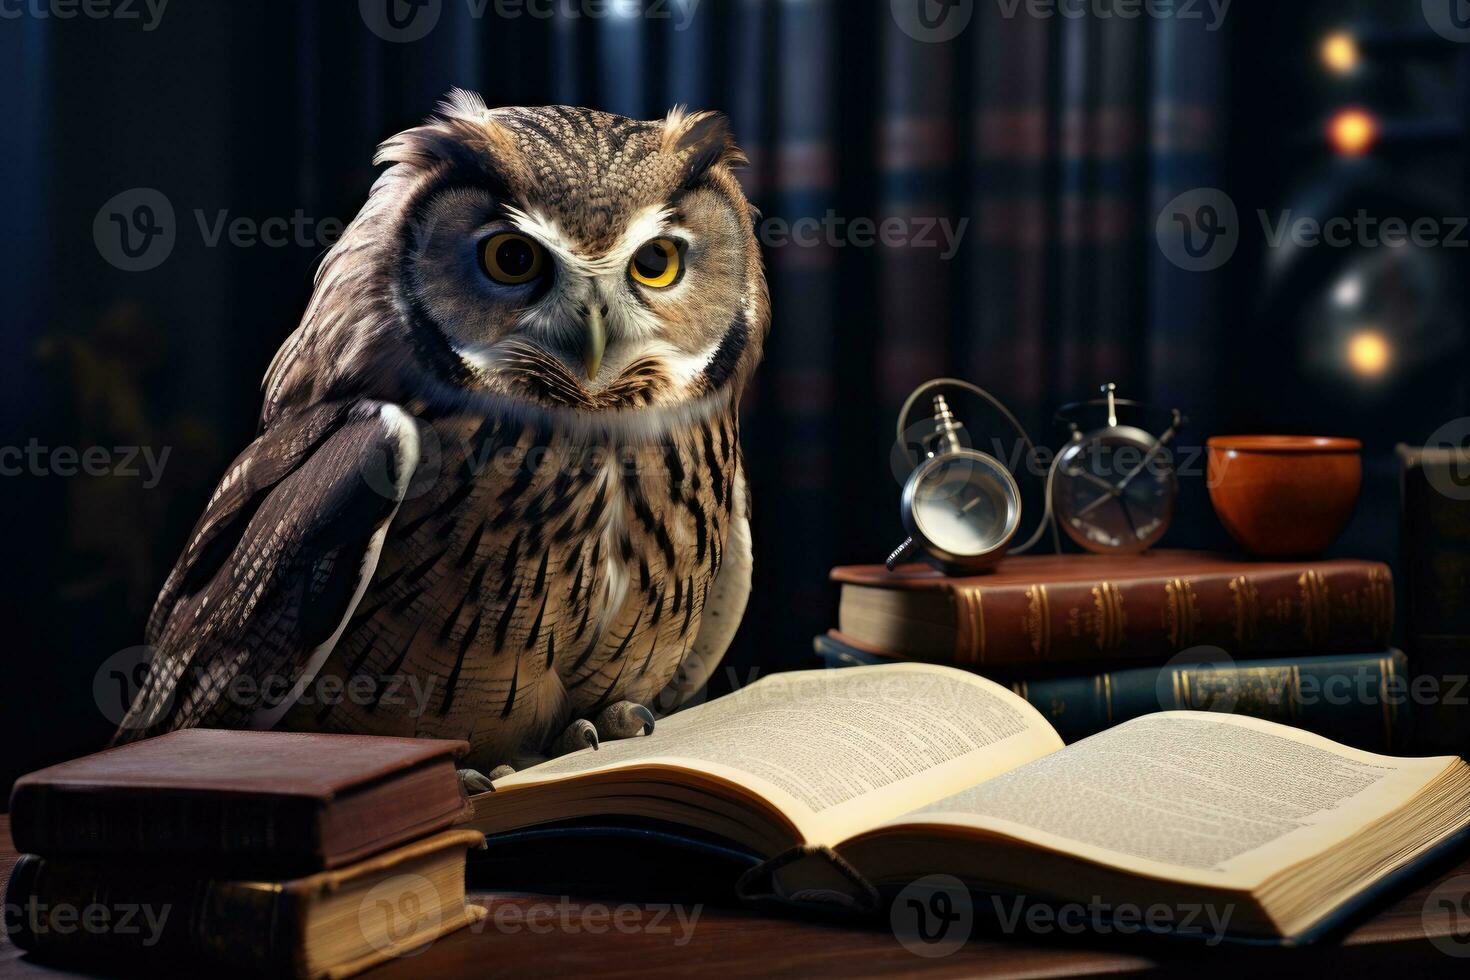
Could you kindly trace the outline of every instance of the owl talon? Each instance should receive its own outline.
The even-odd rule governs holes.
[[[601,735],[610,739],[622,739],[650,735],[655,729],[655,717],[649,709],[639,704],[629,701],[621,701],[608,706],[597,716],[596,727]]]
[[[493,782],[511,775],[515,773],[516,769],[510,765],[501,765],[492,770],[489,776],[489,781]]]
[[[554,744],[551,753],[553,757],[564,755],[590,747],[596,751],[599,747],[599,734],[593,723],[585,719],[577,719],[572,722]]]
[[[458,769],[458,775],[461,783],[466,793],[473,795],[475,794],[494,791],[492,779],[485,776],[476,769]]]

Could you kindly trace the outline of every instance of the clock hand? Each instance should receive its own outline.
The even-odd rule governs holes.
[[[1132,516],[1126,497],[1122,496],[1117,498],[1129,526],[1135,538],[1139,538],[1139,533],[1137,525]]]
[[[1104,489],[1111,495],[1117,495],[1119,490],[1105,480],[1097,476],[1086,470],[1080,468],[1076,468],[1068,471],[1068,475],[1074,477],[1080,477]]]
[[[1110,485],[1108,494],[1099,497],[1090,504],[1077,512],[1074,516],[1078,518],[1084,517],[1099,508],[1104,504],[1112,500],[1117,499],[1118,495]]]
[[[1159,442],[1154,445],[1139,464],[1128,473],[1117,487],[1119,494],[1126,489],[1131,483],[1149,464],[1159,450],[1163,448],[1163,443]]]
[[[1142,460],[1123,480],[1117,488],[1119,492],[1125,490],[1138,475],[1142,472],[1157,453],[1167,445],[1174,435],[1176,430],[1172,428],[1162,434]]]

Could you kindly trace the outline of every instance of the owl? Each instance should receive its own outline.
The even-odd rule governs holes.
[[[699,691],[731,642],[751,589],[751,534],[737,407],[769,329],[769,298],[750,208],[732,171],[744,162],[721,115],[675,111],[647,122],[566,106],[488,109],[479,96],[456,90],[431,119],[384,142],[376,162],[390,164],[320,268],[305,316],[268,367],[258,438],[230,465],[161,591],[146,628],[154,659],[116,738],[121,742],[193,725],[466,739],[468,768],[485,773],[652,730],[656,717]]]

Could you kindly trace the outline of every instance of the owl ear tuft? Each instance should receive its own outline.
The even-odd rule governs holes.
[[[664,151],[682,158],[683,184],[687,185],[697,182],[709,169],[721,165],[736,169],[748,165],[747,157],[736,145],[726,116],[718,112],[702,112],[690,113],[682,106],[676,106],[669,114],[665,122]]]
[[[482,95],[464,88],[456,87],[451,89],[438,106],[439,114],[446,118],[460,118],[468,120],[477,120],[488,114],[489,110]]]
[[[439,106],[440,117],[444,124],[460,131],[467,143],[485,151],[498,160],[509,160],[517,154],[517,144],[512,134],[497,119],[480,94],[461,88],[454,88]]]
[[[455,88],[438,107],[438,113],[419,126],[400,132],[380,145],[374,160],[375,164],[404,164],[423,170],[442,163],[478,170],[500,183],[518,160],[517,146],[513,136],[495,117],[479,94]]]

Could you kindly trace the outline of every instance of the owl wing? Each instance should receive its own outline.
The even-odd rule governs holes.
[[[150,619],[147,637],[155,652],[149,673],[113,741],[124,742],[183,727],[267,727],[279,719],[330,652],[375,571],[382,543],[418,462],[418,434],[413,419],[399,407],[376,401],[321,406],[277,420],[231,465],[166,583]]]
[[[657,698],[656,705],[664,712],[675,710],[704,688],[728,650],[740,625],[751,590],[753,564],[752,539],[749,522],[749,495],[742,464],[737,456],[730,525],[719,571],[711,583],[696,636],[671,682]]]

